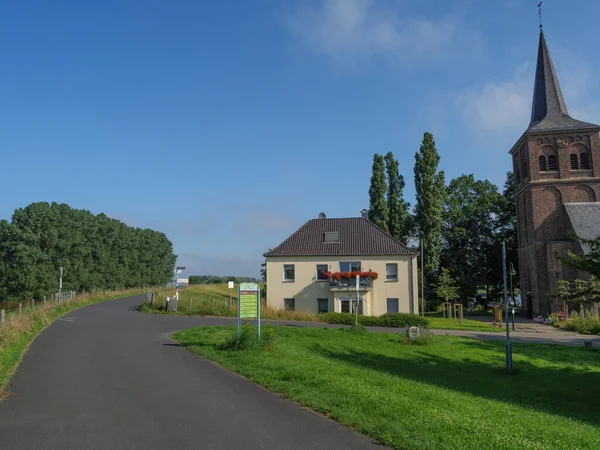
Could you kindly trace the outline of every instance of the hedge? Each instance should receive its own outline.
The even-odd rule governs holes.
[[[388,313],[378,317],[358,315],[359,324],[366,326],[395,327],[405,327],[416,326],[426,328],[430,326],[430,321],[426,318],[419,316],[406,313]],[[327,323],[334,324],[353,325],[355,322],[355,315],[351,313],[340,313],[331,312],[318,315],[320,320]]]

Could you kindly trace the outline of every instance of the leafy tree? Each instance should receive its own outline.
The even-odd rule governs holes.
[[[63,289],[77,291],[104,288],[131,287],[164,284],[171,279],[176,258],[171,243],[164,234],[153,230],[130,227],[103,214],[95,215],[85,210],[75,210],[64,204],[39,202],[15,211],[10,222],[0,221],[0,295],[8,299],[30,299],[52,294],[58,290],[59,267],[64,267]]]
[[[444,202],[446,194],[444,171],[437,171],[440,160],[432,134],[426,132],[419,151],[415,155],[415,165],[414,170],[416,194],[415,222],[420,238],[423,242],[426,286],[433,285],[442,250],[441,235]]]
[[[459,289],[456,285],[455,281],[450,275],[449,271],[445,268],[441,268],[441,273],[437,284],[435,290],[436,295],[440,298],[447,302],[459,298]]]
[[[498,283],[502,276],[501,243],[497,240],[498,228],[497,219],[502,198],[498,192],[496,186],[488,181],[475,180],[474,175],[463,175],[452,180],[447,189],[447,195],[444,207],[444,218],[442,227],[443,243],[442,265],[450,269],[452,276],[456,278],[460,289],[461,297],[466,298],[474,296],[479,286],[487,286]]]
[[[371,182],[369,192],[370,201],[369,214],[369,220],[376,225],[388,232],[388,226],[389,214],[388,205],[385,198],[387,189],[384,160],[383,156],[375,153],[373,162]]]
[[[556,255],[556,257],[568,266],[572,268],[590,274],[600,280],[600,236],[593,239],[583,239],[574,235],[574,239],[583,246],[587,246],[588,250],[587,254],[583,255],[579,255],[571,251],[569,251],[567,256]]]
[[[385,157],[385,163],[387,175],[388,187],[387,195],[388,217],[388,231],[391,235],[405,244],[407,243],[410,232],[409,210],[410,204],[404,201],[403,194],[405,183],[403,176],[399,172],[399,163],[394,157],[393,152],[388,152]]]

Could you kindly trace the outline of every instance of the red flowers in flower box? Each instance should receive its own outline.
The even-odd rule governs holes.
[[[332,279],[339,282],[342,278],[350,280],[355,279],[357,275],[360,276],[361,281],[362,280],[370,279],[375,281],[378,277],[378,273],[370,270],[366,272],[357,271],[347,272],[349,271],[340,272],[334,272],[328,271],[324,273],[325,276]]]

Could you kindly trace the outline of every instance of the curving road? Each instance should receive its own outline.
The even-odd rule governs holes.
[[[177,317],[141,314],[131,310],[142,298],[134,297],[100,303],[74,311],[52,324],[31,345],[10,384],[11,395],[0,406],[0,450],[31,449],[57,450],[74,449],[145,449],[357,449],[381,447],[363,436],[292,403],[173,344],[168,337],[172,331],[200,325],[234,324],[229,319]]]

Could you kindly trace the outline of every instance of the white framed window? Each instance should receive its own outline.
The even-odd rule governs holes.
[[[287,298],[285,299],[284,300],[284,310],[289,311],[295,311],[295,299],[293,298]]]
[[[329,312],[329,299],[325,298],[318,298],[317,301],[317,310],[319,314]]]
[[[397,280],[398,278],[398,264],[396,263],[387,263],[386,266],[386,280]]]
[[[357,301],[355,297],[354,299],[348,298],[341,298],[340,301],[340,308],[342,313],[351,313],[356,314],[356,309]],[[358,314],[363,316],[363,298],[358,298]]]
[[[399,299],[397,298],[387,298],[387,313],[395,313],[399,312]]]
[[[283,267],[283,281],[295,281],[295,265],[291,264],[285,264]]]
[[[326,264],[317,264],[316,267],[316,279],[319,281],[326,281],[329,279],[324,275],[328,270],[328,265]]]
[[[348,262],[344,261],[346,262],[340,262],[340,272],[346,272],[361,271],[361,263],[360,261],[356,261]]]

